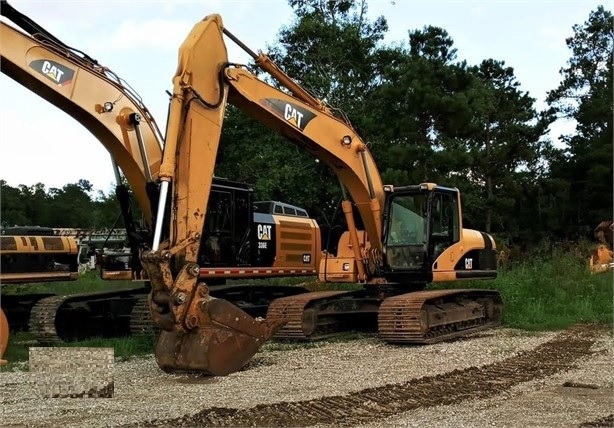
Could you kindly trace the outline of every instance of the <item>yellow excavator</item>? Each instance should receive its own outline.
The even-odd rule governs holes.
[[[383,340],[396,343],[431,343],[499,325],[503,311],[501,295],[496,291],[471,289],[425,290],[427,283],[496,277],[496,244],[490,234],[462,228],[460,191],[430,183],[402,186],[384,185],[370,151],[347,119],[336,117],[328,106],[298,85],[265,55],[253,52],[224,27],[221,16],[213,13],[196,24],[180,47],[164,144],[151,115],[111,71],[40,32],[41,28],[29,20],[22,27],[32,38],[2,23],[2,71],[71,115],[92,132],[108,150],[130,184],[152,230],[151,240],[140,244],[139,254],[144,278],[152,285],[148,300],[152,322],[160,329],[155,352],[157,364],[163,371],[192,371],[221,376],[242,369],[266,341],[273,337],[311,339],[337,333],[357,320],[373,319]],[[236,106],[329,166],[340,179],[347,230],[340,238],[337,254],[323,254],[318,263],[318,279],[324,283],[359,283],[364,286],[358,291],[315,291],[277,299],[269,306],[266,319],[252,317],[228,300],[213,297],[200,275],[199,255],[214,173],[215,162],[227,103]],[[251,55],[259,67],[270,74],[285,90],[279,90],[256,77],[243,66],[228,63],[224,34]],[[363,228],[358,229],[354,212],[360,217]],[[9,5],[3,1],[3,16]],[[88,89],[96,86],[96,95]]]
[[[1,14],[25,32],[2,22],[0,52],[2,61],[0,71],[75,118],[94,134],[96,138],[120,158],[134,185],[137,200],[144,208],[149,225],[148,229],[137,227],[132,214],[132,199],[127,187],[121,183],[116,188],[124,222],[128,227],[124,234],[130,243],[130,251],[103,251],[100,265],[101,277],[106,280],[134,280],[131,288],[57,295],[51,282],[46,293],[2,293],[0,304],[12,331],[28,331],[40,345],[57,344],[94,337],[113,337],[140,334],[153,330],[147,297],[151,287],[143,277],[144,272],[139,262],[139,249],[151,244],[151,210],[157,197],[156,178],[162,157],[162,140],[155,122],[135,92],[113,73],[88,56],[67,46],[29,18],[3,2]],[[308,291],[304,286],[276,285],[253,286],[252,279],[276,277],[314,277],[321,253],[320,227],[304,208],[278,201],[254,201],[251,185],[213,176],[198,256],[199,278],[207,282],[212,296],[228,300],[254,317],[264,317],[269,303],[276,298]],[[1,283],[48,282],[54,279],[76,279],[76,265],[73,275],[46,271],[36,276],[23,274],[41,266],[17,244],[27,238],[16,234],[42,233],[42,228],[11,228],[12,237],[3,237],[2,260],[0,279]],[[135,113],[130,120],[144,119],[129,132],[119,127],[112,114],[105,113],[99,99],[113,99],[106,107]],[[52,239],[74,242],[69,236],[82,233],[75,229],[48,230],[60,234]],[[60,253],[40,247],[36,256],[58,259]],[[106,231],[98,249],[114,238]],[[117,182],[123,183],[120,170],[114,161]],[[6,347],[8,335],[6,327],[0,337]],[[232,285],[225,285],[226,280],[234,280]]]
[[[2,228],[0,239],[0,284],[63,281],[77,280],[78,274],[78,255],[79,249],[77,240],[71,237],[61,236],[55,236],[53,228],[18,226]]]

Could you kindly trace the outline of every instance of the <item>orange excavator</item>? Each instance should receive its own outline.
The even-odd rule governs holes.
[[[614,222],[610,220],[600,222],[594,230],[594,237],[599,243],[592,251],[588,261],[590,272],[594,274],[601,273],[614,269],[614,255],[613,251],[614,241]]]
[[[196,24],[180,47],[163,150],[156,143],[162,141],[147,110],[106,69],[85,56],[78,56],[47,37],[44,45],[28,36],[8,34],[12,29],[2,25],[3,44],[21,43],[14,57],[1,57],[11,76],[48,100],[53,101],[90,130],[109,151],[127,179],[153,231],[150,241],[138,243],[144,278],[152,285],[148,300],[152,322],[160,329],[155,352],[157,362],[162,371],[192,371],[223,376],[243,368],[266,341],[273,337],[306,339],[318,338],[347,328],[355,320],[375,319],[382,340],[399,343],[431,343],[499,325],[502,315],[502,300],[498,291],[469,289],[425,290],[427,283],[496,277],[496,244],[489,234],[463,228],[459,190],[428,183],[395,187],[383,184],[373,156],[347,119],[336,116],[326,104],[303,89],[273,63],[267,55],[254,53],[224,27],[221,16],[213,13]],[[318,264],[318,278],[322,282],[361,283],[360,291],[314,291],[276,299],[269,306],[266,319],[253,317],[225,299],[214,297],[202,277],[199,257],[226,104],[235,105],[330,167],[340,180],[347,229],[340,238],[337,254],[322,254]],[[285,90],[279,90],[256,77],[243,66],[228,63],[224,34],[251,55],[257,65],[272,76]],[[102,79],[109,84],[92,99],[91,88]],[[40,73],[19,73],[29,67]],[[363,227],[359,230],[355,215],[359,216]]]
[[[123,184],[119,163],[145,216],[147,229],[137,228],[132,213],[132,198],[127,187],[121,184],[116,187],[130,248],[129,253],[104,251],[100,267],[103,280],[134,279],[132,288],[55,295],[53,284],[48,283],[49,293],[2,293],[0,304],[12,331],[27,330],[40,345],[48,345],[94,337],[124,336],[153,330],[147,297],[152,288],[144,278],[139,256],[140,249],[151,245],[152,213],[156,206],[158,187],[156,182],[162,158],[162,139],[154,120],[138,96],[119,77],[87,55],[70,48],[28,17],[2,1],[0,12],[14,26],[1,21],[0,70],[7,76],[67,113],[88,129],[111,153],[117,181]],[[267,277],[314,277],[320,256],[320,227],[303,208],[278,201],[254,201],[252,188],[246,184],[218,177],[207,177],[211,184],[198,256],[199,278],[207,282],[212,296],[228,300],[254,317],[264,316],[269,303],[275,298],[308,291],[300,286],[236,284],[237,280],[245,281]],[[70,265],[70,272],[49,272],[46,266],[35,262],[32,256],[59,261],[60,252],[47,247],[52,240],[66,244],[62,254],[76,262],[74,239],[66,235],[76,234],[76,230],[48,230],[63,235],[40,239],[22,235],[42,232],[42,228],[12,228],[10,232],[14,236],[2,238],[0,281],[16,283],[76,279],[77,267]],[[2,322],[1,342],[6,348],[8,327]],[[116,121],[117,111],[123,119],[132,121],[130,126]],[[35,243],[26,248],[21,245],[24,240]],[[107,243],[110,235],[106,231],[102,243]],[[226,280],[235,280],[232,285],[225,285]],[[35,268],[39,275],[31,275]]]

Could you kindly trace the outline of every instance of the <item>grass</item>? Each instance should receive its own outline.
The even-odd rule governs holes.
[[[86,340],[66,343],[57,346],[70,347],[100,347],[98,348],[110,347],[114,348],[114,354],[116,361],[124,361],[139,356],[148,355],[154,352],[156,337],[152,334],[132,337],[106,338],[93,338]],[[35,342],[32,335],[26,332],[11,334],[8,347],[3,358],[9,362],[8,365],[0,367],[0,371],[23,370],[27,370],[27,363],[29,356],[29,348],[32,346],[38,346]]]
[[[604,323],[612,325],[614,301],[613,290],[614,272],[591,275],[588,271],[586,261],[572,252],[555,251],[547,256],[538,254],[530,260],[500,271],[496,280],[432,284],[429,288],[477,288],[496,289],[501,293],[504,303],[503,325],[527,331],[558,330],[580,323]],[[138,286],[128,281],[104,281],[94,274],[89,273],[77,281],[15,286],[6,285],[1,288],[3,293],[53,292],[59,294],[69,294],[73,292],[111,290]],[[113,347],[117,358],[122,359],[153,353],[156,339],[152,336],[104,339],[96,338],[85,341],[69,343],[63,346]],[[349,290],[360,288],[355,284],[318,284],[314,278],[274,278],[252,281],[257,285],[301,285],[313,291],[322,289]],[[28,358],[28,347],[33,345],[32,338],[26,333],[13,334],[4,358],[12,362],[4,370],[20,367]],[[319,346],[319,343],[286,343],[272,341],[266,344],[265,349],[279,351]],[[348,332],[328,341],[348,341],[364,336],[360,333]],[[228,284],[239,283],[230,280]]]
[[[94,271],[90,271],[80,276],[76,281],[61,281],[42,283],[20,284],[5,284],[1,285],[2,294],[12,294],[49,293],[59,295],[66,295],[84,292],[111,291],[123,289],[140,287],[142,284],[124,280],[104,280]]]

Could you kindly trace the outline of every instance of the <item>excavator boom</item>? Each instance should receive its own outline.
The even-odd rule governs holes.
[[[149,198],[146,192],[146,183],[155,181],[162,161],[162,138],[154,119],[135,93],[112,71],[58,41],[55,37],[48,37],[44,31],[28,35],[0,20],[1,60],[1,72],[68,114],[90,131],[109,152],[128,180],[147,221],[152,221],[152,212]],[[22,16],[6,2],[2,1],[0,9],[3,16]],[[19,23],[28,22],[27,28],[34,32],[37,27],[31,20],[22,19]]]

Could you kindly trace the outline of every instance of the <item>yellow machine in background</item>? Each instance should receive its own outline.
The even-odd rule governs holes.
[[[16,228],[5,228],[0,239],[0,258],[1,262],[0,277],[1,284],[17,283],[63,281],[78,279],[78,268],[79,262],[78,257],[79,249],[77,241],[71,237],[53,236],[52,228],[35,228],[31,231],[26,228],[20,227]],[[45,235],[38,235],[42,231],[51,231]]]
[[[614,255],[613,251],[614,239],[614,221],[602,221],[594,230],[594,237],[599,243],[593,250],[589,258],[589,268],[592,273],[602,273],[612,269],[614,269]]]
[[[68,237],[53,236],[53,229],[34,227],[15,227],[3,229],[0,238],[0,284],[19,284],[37,282],[69,281],[78,279],[78,245],[75,239]],[[0,308],[0,357],[2,357],[7,346],[9,334],[9,324],[4,312]],[[0,358],[0,365],[7,362]]]
[[[8,344],[9,334],[9,326],[8,321],[3,311],[0,309],[0,365],[4,365],[8,362],[2,358],[6,349]]]

